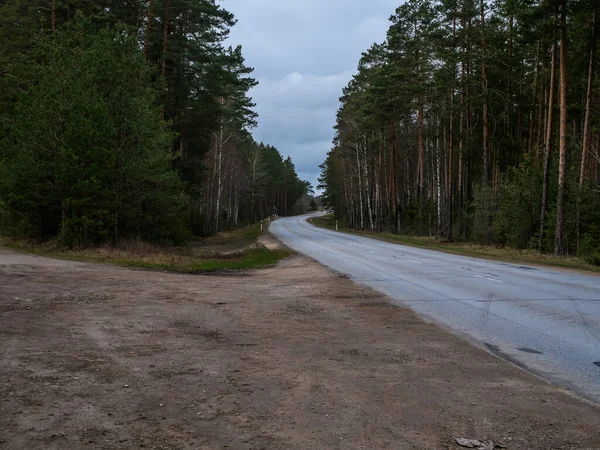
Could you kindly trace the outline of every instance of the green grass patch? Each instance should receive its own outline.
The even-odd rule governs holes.
[[[182,273],[203,273],[223,271],[235,271],[255,269],[275,264],[283,258],[290,256],[291,252],[287,250],[270,250],[264,248],[254,248],[245,250],[235,255],[235,257],[210,259],[194,258],[194,260],[175,261],[165,263],[134,258],[120,258],[100,261],[95,260],[101,262],[107,262],[128,267],[135,267],[168,271]],[[93,258],[87,258],[88,262]]]
[[[68,249],[61,246],[56,242],[37,243],[6,238],[0,238],[0,245],[20,251],[49,257],[87,262],[107,263],[127,267],[132,267],[183,273],[205,273],[223,271],[236,271],[263,268],[274,264],[293,253],[286,249],[269,250],[257,241],[262,234],[259,224],[253,226],[222,233],[208,239],[197,239],[184,246],[174,246],[153,244],[137,241],[121,241],[116,246],[108,245],[104,246]]]
[[[506,247],[485,246],[469,242],[446,242],[437,237],[406,235],[396,234],[389,232],[375,232],[350,230],[343,223],[339,223],[339,231],[345,233],[359,235],[392,243],[433,250],[459,255],[506,262],[549,266],[587,271],[600,273],[600,267],[590,264],[581,258],[575,257],[557,257],[553,255],[541,253],[531,249],[517,249]],[[310,222],[319,227],[335,230],[335,217],[330,215],[310,219]]]

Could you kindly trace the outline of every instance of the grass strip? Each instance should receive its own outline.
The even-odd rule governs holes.
[[[42,243],[0,237],[0,246],[7,247],[22,252],[61,259],[89,262],[106,263],[126,267],[149,269],[181,273],[206,273],[226,271],[238,271],[256,269],[276,264],[280,260],[291,255],[292,251],[285,249],[271,250],[256,242],[261,235],[260,224],[218,234],[219,235],[207,239],[198,239],[185,246],[175,246],[161,245],[138,241],[121,241],[115,246],[88,247],[68,249],[54,241]]]
[[[578,257],[557,257],[553,255],[541,253],[531,249],[518,249],[507,247],[486,246],[474,243],[458,241],[446,242],[436,237],[395,234],[390,232],[376,232],[352,230],[340,224],[339,231],[344,233],[358,235],[396,244],[445,252],[447,253],[505,262],[537,265],[588,271],[600,274],[600,267],[593,265]],[[308,219],[312,224],[321,228],[335,230],[335,217],[330,215]]]

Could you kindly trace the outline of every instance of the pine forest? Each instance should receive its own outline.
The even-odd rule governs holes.
[[[354,229],[437,236],[447,241],[462,240],[491,245],[538,249],[542,252],[583,257],[600,265],[600,89],[598,53],[598,6],[596,0],[498,0],[410,0],[398,7],[392,17],[385,41],[372,46],[362,54],[355,76],[343,91],[333,146],[321,168],[321,183],[326,203],[335,209],[338,218]]]
[[[299,179],[292,161],[270,145],[255,142],[251,133],[258,120],[248,91],[257,84],[245,63],[241,47],[232,48],[224,44],[236,19],[215,0],[1,0],[0,5],[0,231],[5,235],[46,240],[57,239],[67,245],[94,245],[126,238],[175,243],[197,236],[207,236],[276,214],[290,215],[298,199],[311,190],[310,184]]]

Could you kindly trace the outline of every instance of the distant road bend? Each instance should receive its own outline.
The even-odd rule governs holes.
[[[488,348],[493,352],[522,366],[595,402],[600,402],[600,276],[491,261],[404,246],[318,228],[306,222],[309,216],[282,218],[272,223],[270,231],[288,246],[353,279],[391,297],[397,304],[407,306],[428,319],[436,321]]]

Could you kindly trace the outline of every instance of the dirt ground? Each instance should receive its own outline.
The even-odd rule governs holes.
[[[453,437],[490,439],[511,449],[600,449],[600,408],[579,400],[500,359],[415,316],[411,311],[392,306],[388,299],[335,274],[302,256],[284,259],[277,267],[237,275],[209,276],[179,275],[49,259],[0,250],[0,448],[13,449],[432,449],[456,449]]]

